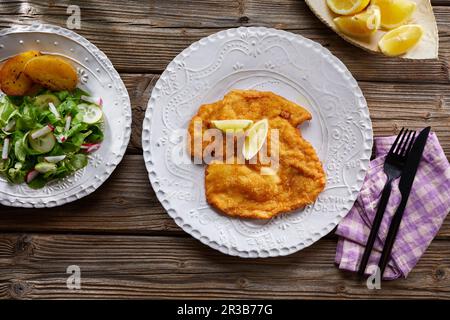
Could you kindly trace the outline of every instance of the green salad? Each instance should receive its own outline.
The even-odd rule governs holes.
[[[84,91],[77,89],[72,92],[66,91],[53,92],[46,90],[33,97],[28,96],[20,97],[5,96],[0,97],[0,174],[13,184],[27,183],[29,187],[36,189],[44,187],[48,182],[65,177],[84,167],[88,164],[88,154],[97,150],[103,140],[103,114],[101,106],[102,101],[96,102]]]

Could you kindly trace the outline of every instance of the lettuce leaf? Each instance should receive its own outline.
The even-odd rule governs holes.
[[[35,169],[36,165],[45,161],[45,156],[55,156],[66,155],[65,159],[56,163],[56,169],[45,173],[41,173],[27,185],[35,189],[41,188],[51,181],[63,178],[87,166],[88,162],[88,156],[85,152],[84,144],[100,143],[104,140],[103,123],[89,124],[83,122],[83,115],[77,106],[82,103],[81,96],[90,96],[87,92],[77,89],[72,92],[66,91],[52,92],[48,90],[41,90],[40,94],[53,94],[62,102],[55,107],[61,117],[57,117],[47,108],[37,106],[35,97],[12,97],[4,96],[0,97],[0,149],[5,138],[10,138],[10,149],[7,160],[0,160],[0,174],[13,184],[24,183],[29,172]],[[32,130],[42,128],[48,125],[52,125],[54,129],[53,134],[59,139],[51,151],[43,155],[31,147],[28,138]],[[66,121],[68,114],[72,118],[69,130],[65,132]],[[2,129],[9,123],[7,131]]]

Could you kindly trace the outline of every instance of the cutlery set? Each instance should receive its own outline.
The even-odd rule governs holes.
[[[415,177],[431,127],[427,127],[421,131],[415,140],[416,132],[403,128],[398,135],[386,157],[383,168],[387,178],[372,226],[358,270],[359,275],[364,275],[383,217],[391,194],[393,181],[400,178],[399,184],[399,188],[401,196],[401,201],[392,218],[387,236],[384,242],[384,246],[378,264],[380,275],[382,276],[388,263],[402,219],[403,215],[413,184]]]

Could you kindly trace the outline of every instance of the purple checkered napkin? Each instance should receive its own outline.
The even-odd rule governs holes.
[[[431,133],[428,138],[409,198],[389,262],[384,274],[384,279],[390,280],[402,277],[406,278],[408,274],[416,264],[437,233],[450,210],[450,165],[435,134]],[[340,269],[351,271],[357,271],[372,224],[384,185],[387,179],[383,171],[385,157],[396,137],[381,137],[375,139],[376,157],[371,162],[360,193],[352,209],[339,225],[336,232],[339,237],[335,261]],[[392,217],[401,200],[401,195],[398,188],[399,178],[393,182],[392,191],[366,271],[367,274],[371,274],[378,263]]]

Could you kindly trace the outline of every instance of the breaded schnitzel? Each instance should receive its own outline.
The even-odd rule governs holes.
[[[305,140],[301,136],[297,126],[306,120],[312,119],[310,113],[305,109],[281,97],[269,92],[235,90],[227,94],[224,99],[215,103],[201,106],[199,112],[191,121],[189,131],[194,134],[193,121],[203,120],[203,130],[209,129],[211,120],[236,119],[259,120],[265,118],[269,121],[269,131],[275,129],[279,132],[279,164],[275,171],[269,169],[273,174],[269,175],[263,174],[261,168],[268,166],[257,161],[253,165],[248,162],[244,164],[216,162],[207,166],[205,176],[205,190],[208,203],[228,215],[249,218],[268,219],[280,213],[290,211],[304,206],[313,203],[325,186],[325,173],[313,147]]]
[[[287,120],[292,126],[296,127],[306,120],[311,120],[312,116],[306,109],[286,99],[271,92],[262,92],[254,90],[233,90],[224,96],[223,100],[218,101],[211,104],[205,104],[200,107],[197,114],[191,120],[188,130],[191,140],[191,146],[190,151],[191,155],[201,158],[204,150],[208,144],[203,144],[202,148],[197,150],[193,146],[196,136],[200,136],[204,135],[205,130],[212,128],[211,120],[245,119],[257,121],[265,118],[269,119],[282,118]],[[201,123],[201,132],[194,132],[194,123]]]

